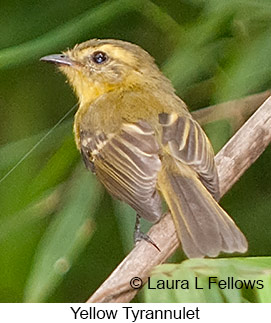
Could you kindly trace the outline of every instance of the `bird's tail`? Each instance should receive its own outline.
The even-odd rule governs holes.
[[[173,218],[178,235],[181,241],[183,250],[189,258],[209,256],[210,257],[215,257],[221,252],[231,253],[238,252],[244,253],[247,249],[247,240],[235,223],[225,211],[218,204],[200,181],[195,175],[184,172],[184,174],[171,172],[171,170],[163,169],[160,173],[158,178],[159,188],[169,208]]]

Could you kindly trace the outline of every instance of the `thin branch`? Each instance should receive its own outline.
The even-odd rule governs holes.
[[[236,132],[244,123],[258,108],[271,94],[270,90],[264,92],[248,96],[244,98],[222,103],[205,108],[194,111],[191,114],[200,124],[202,126],[209,123],[221,120],[229,120],[233,128],[233,131]]]
[[[128,302],[134,297],[138,290],[132,289],[130,285],[130,280],[134,277],[140,277],[144,283],[153,267],[164,262],[176,249],[179,243],[171,217],[168,213],[161,221],[152,227],[148,234],[158,245],[162,252],[159,252],[151,245],[142,240],[127,256],[107,279],[89,299],[87,302]],[[253,115],[233,137],[229,141],[215,157],[218,168],[221,192],[223,196],[240,177],[262,153],[271,140],[271,97],[269,97]]]

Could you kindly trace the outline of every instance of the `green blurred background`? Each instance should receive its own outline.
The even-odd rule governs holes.
[[[265,90],[271,88],[271,1],[227,0],[179,0],[169,1],[127,0],[103,1],[1,0],[0,39],[0,113],[1,117],[0,138],[0,177],[4,176],[69,110],[77,102],[64,77],[52,66],[39,62],[41,56],[59,52],[91,38],[115,38],[131,41],[141,46],[149,52],[173,83],[177,92],[187,103],[192,110]],[[91,173],[87,172],[75,147],[72,131],[72,113],[5,179],[0,182],[0,302],[81,302],[87,299],[132,248],[132,235],[134,223],[134,212],[128,207],[110,198]],[[271,152],[270,146],[220,202],[242,229],[249,241],[249,251],[246,256],[271,256],[270,232],[271,224],[271,174],[270,170]],[[232,134],[231,124],[224,121],[209,125],[206,129],[217,152]],[[156,301],[141,294],[136,300]],[[185,259],[180,251],[171,261]]]

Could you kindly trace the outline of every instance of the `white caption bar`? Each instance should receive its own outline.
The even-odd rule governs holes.
[[[193,321],[204,322],[208,323],[227,322],[230,320],[233,322],[244,321],[247,323],[252,322],[265,322],[270,313],[270,304],[196,304],[192,303],[188,304],[170,304],[166,303],[146,304],[131,304],[127,303],[119,304],[16,304],[12,304],[0,304],[0,316],[1,322],[10,323],[20,322],[24,321],[30,323],[66,322],[64,323],[75,322],[126,322],[137,323],[148,322]]]

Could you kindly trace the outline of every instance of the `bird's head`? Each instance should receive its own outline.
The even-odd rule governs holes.
[[[145,50],[134,44],[124,41],[109,39],[93,39],[75,46],[74,48],[61,54],[45,56],[41,60],[57,64],[62,72],[66,75],[82,103],[90,102],[100,95],[113,90],[117,88],[122,89],[135,89],[141,87],[153,85],[165,80],[155,64],[153,59]]]

